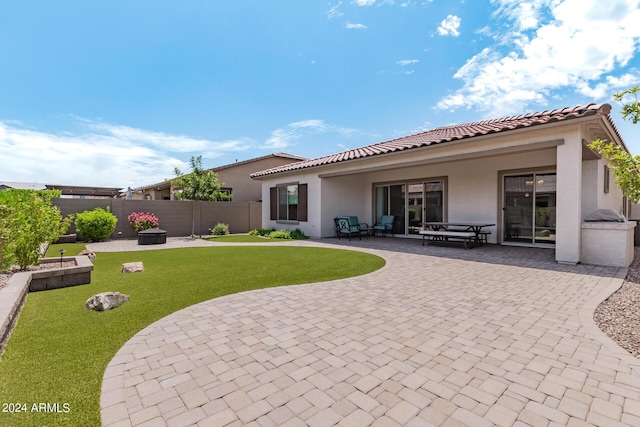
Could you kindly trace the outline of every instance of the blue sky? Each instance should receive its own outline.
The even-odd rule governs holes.
[[[277,152],[317,157],[441,126],[605,101],[613,105],[612,115],[632,153],[640,155],[640,126],[624,122],[612,94],[640,83],[640,0],[440,0],[410,1],[394,0],[314,1],[286,0],[76,1],[62,0],[57,2],[24,0],[3,3],[0,7],[0,180],[57,184],[135,187],[172,178],[174,166],[186,171],[189,157],[201,155],[207,168]]]

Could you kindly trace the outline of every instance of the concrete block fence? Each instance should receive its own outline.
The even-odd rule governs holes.
[[[63,216],[74,214],[99,207],[110,210],[118,219],[117,226],[110,239],[125,238],[135,238],[135,234],[127,219],[132,212],[146,212],[153,213],[159,220],[159,227],[167,232],[167,237],[187,236],[191,234],[193,222],[195,234],[202,235],[210,234],[209,229],[214,227],[218,223],[228,224],[231,233],[244,233],[262,226],[261,202],[209,202],[149,200],[99,199],[67,199],[62,198],[53,200],[53,204],[59,207]],[[73,223],[67,233],[76,233]]]

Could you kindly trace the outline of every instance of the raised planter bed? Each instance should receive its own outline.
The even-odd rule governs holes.
[[[87,256],[79,256],[77,257],[63,257],[61,261],[75,261],[76,266],[68,267],[54,268],[32,271],[29,289],[30,292],[61,288],[91,283],[91,272],[93,269],[93,265]],[[45,258],[41,260],[41,264],[51,264],[60,263],[61,258]]]
[[[138,245],[166,244],[167,231],[158,229],[147,229],[149,230],[140,231],[138,234]]]
[[[14,273],[5,286],[0,289],[0,355],[21,310],[28,292],[72,286],[90,283],[93,265],[87,256],[78,256],[76,257],[63,257],[61,262],[74,261],[75,266]],[[42,263],[59,263],[61,258],[48,258],[42,260]]]

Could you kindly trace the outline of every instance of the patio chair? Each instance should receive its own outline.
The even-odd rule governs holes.
[[[357,235],[360,240],[362,235],[368,236],[369,230],[368,224],[364,223],[359,223],[357,216],[342,216],[334,218],[334,220],[336,227],[336,235],[339,239],[342,235],[347,234],[350,241],[352,235]]]
[[[384,238],[385,233],[390,232],[393,238],[393,227],[395,216],[393,215],[383,215],[379,223],[374,224],[372,228],[374,237],[379,230]]]

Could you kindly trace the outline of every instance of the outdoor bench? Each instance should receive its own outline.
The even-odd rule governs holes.
[[[472,231],[459,231],[443,230],[439,231],[427,230],[423,230],[418,233],[423,236],[422,246],[424,246],[425,238],[430,246],[432,243],[455,242],[463,242],[465,249],[474,245],[476,238],[476,234]]]

